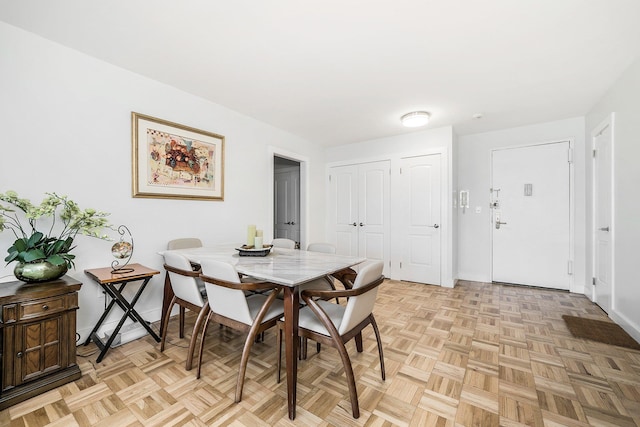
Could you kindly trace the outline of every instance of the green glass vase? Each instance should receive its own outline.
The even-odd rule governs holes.
[[[29,262],[31,263],[18,262],[14,269],[14,274],[17,279],[29,283],[35,283],[51,281],[62,277],[68,270],[66,263],[58,266],[45,261],[39,261],[37,262]]]

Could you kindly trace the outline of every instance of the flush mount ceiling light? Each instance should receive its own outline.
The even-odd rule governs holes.
[[[423,111],[414,111],[416,112],[411,112],[401,116],[401,120],[402,124],[406,127],[418,127],[426,125],[429,121],[430,117],[430,113]]]

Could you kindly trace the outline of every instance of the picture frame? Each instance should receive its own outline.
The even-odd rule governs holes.
[[[132,197],[139,198],[183,199],[190,200],[224,200],[224,136],[138,113],[132,111]]]

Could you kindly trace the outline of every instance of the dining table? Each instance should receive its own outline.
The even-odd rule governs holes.
[[[213,259],[234,265],[238,273],[281,285],[284,291],[284,328],[287,389],[288,415],[291,420],[295,419],[296,411],[297,370],[298,354],[298,326],[300,302],[298,287],[303,284],[364,262],[367,258],[300,250],[296,249],[272,248],[266,256],[240,256],[240,247],[232,245],[217,245],[209,247],[201,247],[171,250],[184,256],[192,263],[199,264],[205,259]],[[165,277],[165,285],[162,318],[164,318],[169,302],[173,296],[168,274]],[[158,252],[162,255],[170,250]]]

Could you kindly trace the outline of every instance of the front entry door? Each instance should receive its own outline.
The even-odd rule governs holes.
[[[594,298],[596,303],[607,313],[611,310],[613,249],[611,244],[612,228],[612,160],[613,120],[609,119],[598,128],[593,136],[594,154],[594,216],[595,220],[594,241],[594,281],[595,289]]]
[[[501,282],[569,290],[571,281],[572,264],[571,257],[571,194],[570,141],[552,143],[505,149],[497,149],[492,152],[492,186],[491,190],[492,216],[492,281]]]

